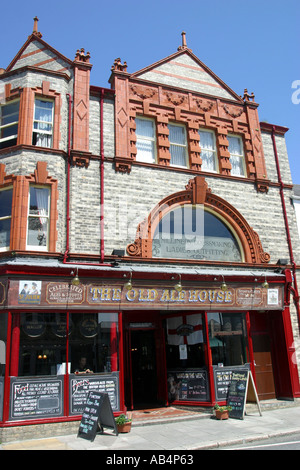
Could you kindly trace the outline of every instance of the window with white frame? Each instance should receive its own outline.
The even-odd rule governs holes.
[[[35,101],[34,116],[33,131],[32,144],[38,146],[50,148],[52,147],[53,131],[54,102],[40,98],[36,98]]]
[[[29,193],[28,216],[27,241],[27,248],[36,250],[47,251],[48,246],[50,203],[50,192],[49,188],[30,185]]]
[[[136,123],[136,138],[137,136],[136,145],[137,150],[136,159],[137,161],[149,163],[155,163],[156,151],[156,135],[155,124],[153,120],[144,118],[136,117],[135,121]]]
[[[15,100],[10,102],[9,102],[0,106],[0,149],[8,147],[14,145],[16,145],[17,141],[18,132],[19,110],[19,100]]]
[[[171,156],[170,165],[180,167],[187,167],[188,165],[187,138],[186,135],[186,131],[185,127],[180,125],[174,124],[168,124],[169,133],[170,151]]]
[[[11,219],[12,205],[12,198],[13,192],[12,188],[8,188],[10,189],[5,189],[0,191],[0,251],[9,250],[10,246]]]
[[[218,171],[217,157],[216,142],[214,131],[210,131],[201,129],[199,130],[200,142],[201,154],[202,164],[201,168],[203,171],[216,172]]]
[[[237,136],[228,135],[227,137],[229,144],[230,162],[232,167],[231,171],[231,175],[236,176],[245,176],[245,162],[243,148],[243,143],[241,137]]]

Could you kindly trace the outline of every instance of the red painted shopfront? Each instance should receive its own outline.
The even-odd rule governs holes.
[[[2,427],[47,422],[74,421],[80,419],[89,389],[108,393],[115,414],[145,406],[165,406],[176,404],[211,406],[225,401],[231,371],[240,366],[251,368],[260,399],[273,398],[293,399],[297,394],[298,373],[294,359],[293,341],[289,313],[290,272],[264,274],[244,271],[227,273],[225,287],[221,275],[190,270],[180,276],[181,289],[178,285],[178,275],[167,270],[154,272],[132,271],[100,268],[92,270],[79,268],[80,284],[73,285],[64,268],[49,268],[47,275],[34,276],[28,272],[21,277],[11,273],[1,279],[1,352],[0,387]],[[270,284],[268,288],[262,286],[265,280]]]

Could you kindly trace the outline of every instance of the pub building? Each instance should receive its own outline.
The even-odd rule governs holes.
[[[260,400],[299,398],[299,301],[297,278],[300,249],[294,206],[290,203],[293,188],[285,142],[286,127],[258,121],[258,106],[253,93],[236,94],[187,48],[185,32],[177,52],[137,72],[128,73],[126,62],[116,59],[111,69],[110,89],[90,84],[90,53],[79,49],[71,61],[43,40],[35,17],[33,31],[6,69],[1,69],[0,180],[0,430],[2,442],[13,433],[45,423],[63,433],[64,425],[79,423],[90,390],[108,393],[114,415],[139,408],[185,405],[212,407],[216,403],[225,404],[232,371],[242,367],[251,370]]]

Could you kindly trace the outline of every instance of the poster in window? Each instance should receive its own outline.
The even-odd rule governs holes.
[[[18,303],[21,304],[40,304],[41,300],[41,290],[42,282],[40,281],[19,281],[19,286]]]

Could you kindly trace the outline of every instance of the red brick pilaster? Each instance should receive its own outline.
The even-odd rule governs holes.
[[[168,117],[162,114],[158,114],[157,117],[157,153],[158,163],[165,166],[169,166],[170,164],[171,157],[169,149],[170,145],[169,140]]]
[[[200,143],[199,145],[200,139],[199,133],[198,131],[199,127],[198,123],[193,120],[192,121],[188,121],[188,140],[189,144],[190,162],[190,166],[192,170],[200,171],[202,163],[201,154]]]
[[[226,175],[230,175],[231,167],[230,158],[230,154],[228,148],[229,145],[227,137],[227,131],[226,127],[222,126],[217,128],[217,138],[219,151],[220,173]]]
[[[89,61],[90,55],[88,51],[86,55],[84,49],[82,49],[77,51],[74,61],[73,60],[74,73],[73,118],[73,145],[72,152],[73,160],[76,164],[77,157],[81,156],[81,162],[83,157],[89,160],[90,155],[89,150],[89,108],[90,86],[90,71],[92,67]]]

